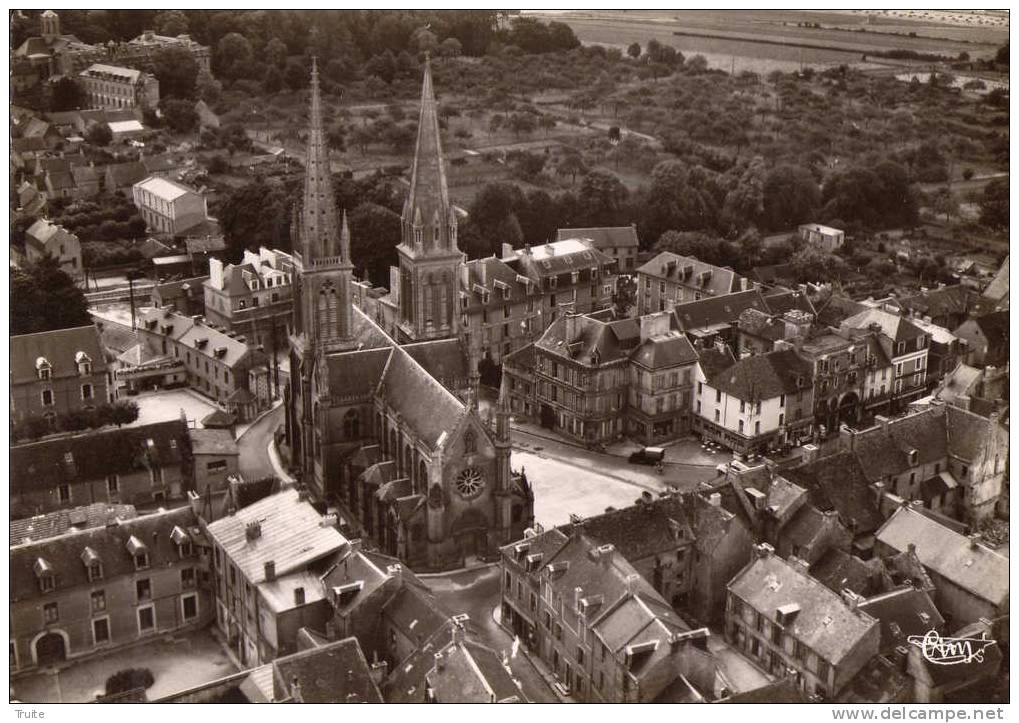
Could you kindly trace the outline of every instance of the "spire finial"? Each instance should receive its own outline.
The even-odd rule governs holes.
[[[351,261],[350,242],[350,233],[346,208],[343,209],[342,217],[340,239],[340,251],[341,259],[345,262]]]

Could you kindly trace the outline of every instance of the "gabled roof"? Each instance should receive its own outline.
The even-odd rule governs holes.
[[[606,248],[632,247],[636,249],[639,245],[636,226],[586,228],[563,228],[557,229],[557,240],[561,241],[574,238],[587,239],[591,240],[595,248],[602,250]]]
[[[875,654],[878,648],[877,622],[874,618],[851,610],[842,598],[792,564],[772,553],[758,557],[729,583],[729,590],[767,619],[774,622],[779,608],[790,605],[796,605],[799,611],[791,621],[784,624],[786,632],[800,640],[829,663],[836,665],[867,638],[873,634]]]
[[[545,278],[592,268],[611,265],[614,260],[600,251],[577,239],[567,239],[536,246],[513,250],[512,255],[501,259],[514,271],[532,278]]]
[[[435,667],[425,676],[437,703],[524,703],[528,701],[515,679],[494,650],[473,640],[461,639],[453,639],[450,644],[438,650]]]
[[[189,506],[166,511],[161,511],[120,521],[115,524],[68,532],[59,536],[10,548],[10,599],[11,603],[38,598],[42,596],[35,568],[38,560],[43,559],[53,571],[56,592],[90,584],[87,568],[81,556],[87,546],[103,566],[103,578],[108,581],[121,576],[134,576],[136,571],[133,556],[128,548],[128,541],[133,537],[143,542],[149,555],[150,569],[159,569],[180,561],[179,552],[170,535],[176,526],[193,536],[200,535],[196,516]],[[44,594],[52,598],[54,592]]]
[[[445,339],[407,344],[402,347],[420,366],[434,378],[441,382],[448,389],[453,390],[465,385],[468,377],[468,361],[462,344],[456,339]]]
[[[342,703],[383,703],[382,696],[372,677],[372,672],[356,637],[351,637],[275,659],[271,664],[274,674],[274,686],[283,697],[290,696],[297,702],[309,704]]]
[[[51,243],[67,241],[77,241],[78,237],[70,233],[62,226],[53,223],[46,219],[39,219],[26,230],[26,243],[32,246],[42,253],[46,252]]]
[[[746,309],[754,309],[767,313],[769,309],[759,290],[754,289],[677,304],[672,310],[680,329],[687,331],[719,325],[727,325],[735,322]]]
[[[882,517],[870,488],[868,480],[856,456],[849,452],[844,451],[833,455],[820,458],[813,462],[782,470],[782,475],[808,491],[812,504],[822,511],[836,510],[843,525],[857,535],[873,532],[882,523]]]
[[[330,393],[337,397],[354,394],[371,395],[379,384],[392,352],[391,348],[385,347],[326,356],[329,371]]]
[[[931,630],[941,630],[945,621],[929,596],[926,592],[907,586],[871,597],[859,603],[859,608],[878,620],[881,626],[881,650],[889,650],[901,645],[907,645],[910,635],[922,637]]]
[[[930,464],[945,457],[947,453],[947,440],[945,406],[939,405],[901,418],[889,420],[886,428],[880,425],[855,433],[853,451],[859,461],[868,480],[872,482],[885,481],[887,477],[902,473],[914,466],[910,461],[910,452],[916,450],[916,465]]]
[[[979,303],[980,296],[976,291],[967,286],[960,284],[925,290],[918,294],[899,298],[897,303],[904,309],[915,312],[922,316],[928,316],[934,318],[950,315],[965,315]]]
[[[997,301],[1007,297],[1009,293],[1009,256],[1007,255],[1004,260],[1001,267],[995,275],[991,282],[983,291],[983,296]]]
[[[10,485],[12,494],[54,488],[60,485],[90,480],[104,480],[109,474],[126,474],[156,467],[169,469],[183,462],[182,449],[188,442],[186,428],[180,419],[139,426],[101,429],[14,446],[10,448]]]
[[[809,387],[812,373],[809,363],[798,355],[794,349],[783,349],[764,354],[746,357],[708,379],[708,383],[713,387],[744,401],[756,401],[774,398],[784,394],[790,394]]]
[[[135,184],[136,187],[146,191],[163,200],[168,202],[172,202],[179,198],[188,194],[198,195],[195,190],[169,179],[158,176],[150,176]]]
[[[102,374],[107,367],[97,328],[93,325],[82,326],[14,336],[10,336],[10,380],[12,384],[33,383],[39,380],[38,371],[41,359],[49,363],[53,379],[79,376],[77,356],[82,352],[91,362],[93,374]]]
[[[393,350],[382,379],[380,389],[388,405],[401,415],[402,420],[416,433],[417,438],[434,448],[443,435],[452,431],[457,422],[467,411],[464,404],[414,360],[408,352],[398,347]]]
[[[127,520],[138,517],[134,505],[100,503],[59,510],[45,514],[10,521],[9,535],[11,546],[38,541],[81,530],[114,524],[118,520]]]
[[[382,607],[381,614],[405,635],[412,640],[422,641],[431,637],[448,621],[449,617],[429,591],[413,585],[403,585],[397,593]]]
[[[877,541],[900,552],[908,550],[910,544],[914,544],[917,557],[926,568],[995,606],[1002,605],[1009,595],[1009,559],[970,540],[909,507],[900,507],[877,532]]]
[[[103,79],[109,79],[115,82],[136,83],[142,75],[141,71],[135,69],[96,63],[91,65],[80,73],[83,76],[93,77]]]
[[[227,556],[241,571],[249,582],[257,584],[265,581],[264,563],[274,561],[277,576],[282,576],[301,569],[312,562],[341,549],[347,541],[333,526],[323,524],[323,519],[310,503],[300,499],[297,490],[288,489],[254,503],[208,525],[208,532],[211,538],[224,549]],[[249,523],[256,523],[259,527],[259,535],[250,541],[246,531]]]
[[[874,558],[866,561],[847,552],[833,547],[826,551],[811,567],[810,574],[817,580],[836,593],[841,593],[843,589],[848,589],[864,597],[868,597],[884,591],[886,583],[890,584],[891,580],[880,559]]]
[[[949,454],[970,462],[976,461],[983,446],[989,440],[994,422],[984,416],[950,405],[946,408],[946,429],[948,449]]]
[[[740,278],[732,269],[715,266],[701,261],[693,257],[682,256],[668,251],[662,251],[636,270],[638,274],[644,274],[656,279],[671,280],[699,288],[707,295],[718,297],[730,294],[739,290]],[[683,268],[690,268],[691,272],[687,277],[683,273]],[[702,274],[711,274],[705,281],[701,282]]]
[[[845,319],[841,324],[842,328],[866,329],[873,325],[877,325],[882,333],[894,342],[908,341],[924,335],[924,331],[902,316],[877,308],[869,308]]]

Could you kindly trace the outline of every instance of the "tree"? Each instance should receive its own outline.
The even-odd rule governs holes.
[[[1007,43],[996,51],[995,62],[1001,65],[1009,65],[1010,59],[1009,44]]]
[[[575,184],[576,176],[587,172],[587,168],[580,154],[578,153],[566,153],[558,162],[556,170],[559,175],[571,175],[571,184]]]
[[[251,44],[245,36],[236,32],[231,32],[222,37],[216,47],[215,59],[218,75],[230,78],[241,78],[246,77],[251,66],[253,58],[253,50]]]
[[[581,208],[584,215],[585,223],[594,226],[608,226],[623,223],[623,212],[629,194],[626,188],[618,178],[609,172],[597,169],[588,172],[583,178],[580,189]]]
[[[341,123],[336,123],[331,126],[327,132],[327,140],[330,148],[342,152],[345,148],[345,131]]]
[[[959,204],[949,188],[943,187],[936,190],[929,199],[932,210],[939,215],[944,215],[946,219],[946,223],[951,224],[952,216],[958,212],[959,208]]]
[[[287,86],[294,90],[298,90],[307,87],[310,81],[310,74],[301,61],[295,58],[289,58],[286,64],[283,76]]]
[[[193,103],[186,100],[171,98],[160,101],[160,108],[164,121],[171,130],[178,133],[190,133],[197,127],[199,119]]]
[[[508,117],[507,125],[517,138],[522,134],[528,135],[536,130],[536,121],[534,116],[529,113],[514,113]]]
[[[388,285],[389,268],[398,264],[396,249],[401,240],[401,220],[400,215],[383,206],[374,203],[366,202],[357,206],[349,215],[349,221],[351,232],[351,249],[352,261],[356,269],[364,269],[368,274],[373,284],[381,286]]]
[[[279,92],[283,87],[283,77],[279,69],[274,65],[270,65],[267,69],[262,81],[262,87],[264,92],[270,94]]]
[[[439,54],[445,57],[456,57],[462,54],[464,48],[458,39],[450,37],[442,41],[439,50]]]
[[[462,226],[461,235],[461,247],[472,258],[484,257],[500,251],[502,242],[516,247],[523,242],[523,234],[515,211],[526,203],[518,186],[506,183],[490,183],[483,186],[470,205],[468,219]]]
[[[282,42],[279,38],[273,37],[267,44],[264,52],[264,56],[269,64],[281,69],[286,62],[288,53],[286,44]]]
[[[642,50],[640,43],[634,42],[629,45],[627,49],[627,55],[632,58],[636,60],[641,56]]]
[[[783,230],[795,227],[802,223],[809,221],[820,204],[821,197],[820,189],[808,170],[798,166],[784,164],[771,169],[765,177],[763,191],[763,215],[761,220],[764,227],[771,230]]]
[[[276,185],[269,185],[260,174],[252,182],[238,188],[229,189],[220,197],[215,215],[219,220],[227,243],[229,261],[239,261],[245,248],[256,249],[261,246],[286,250],[290,248],[290,220],[291,210],[297,191],[296,185],[290,189]]]
[[[56,112],[76,110],[87,106],[87,95],[81,87],[73,78],[65,76],[49,85],[50,97],[49,107],[51,111]]]
[[[366,155],[368,146],[376,139],[375,135],[371,128],[367,126],[362,125],[354,128],[351,134],[351,142],[361,150],[362,155]]]
[[[189,29],[189,25],[187,17],[184,12],[177,10],[170,10],[157,13],[153,22],[153,26],[158,34],[173,37],[188,33]]]
[[[411,43],[418,53],[428,52],[433,54],[439,46],[438,36],[427,27],[423,26],[414,31],[411,37]]]
[[[790,260],[791,267],[797,281],[801,283],[837,280],[845,270],[845,263],[839,256],[828,253],[813,244],[806,244]]]
[[[388,50],[380,54],[375,55],[365,64],[364,69],[365,73],[378,77],[387,84],[391,84],[395,77],[397,70],[396,58],[392,52]]]
[[[60,269],[58,261],[49,255],[21,269],[12,269],[10,295],[10,331],[12,335],[25,334],[88,325],[92,323],[83,294],[70,277]]]
[[[195,96],[198,66],[192,55],[181,47],[165,47],[154,52],[152,57],[153,73],[159,82],[160,97],[191,98]]]
[[[148,668],[134,668],[117,671],[107,679],[105,685],[105,692],[107,696],[126,692],[140,688],[146,689],[152,686],[154,682],[154,676]]]
[[[220,99],[222,91],[222,83],[214,78],[210,73],[204,70],[200,70],[196,76],[195,85],[195,92],[197,97],[209,104],[215,103]]]
[[[627,317],[636,304],[636,297],[637,287],[636,280],[631,276],[619,276],[616,281],[615,290],[612,297],[613,309],[616,316],[620,318]]]
[[[95,121],[91,121],[87,127],[85,133],[85,138],[89,143],[99,146],[106,146],[112,141],[113,137],[112,131],[107,123]]]
[[[669,251],[678,255],[692,257],[704,262],[716,265],[733,267],[742,266],[739,262],[740,258],[739,248],[734,244],[718,237],[699,231],[682,231],[668,230],[661,235],[653,247],[655,252]]]
[[[995,229],[1009,229],[1009,178],[992,179],[985,187],[978,203],[980,210],[980,221],[983,225]]]
[[[698,165],[690,165],[681,161],[669,160],[660,163],[653,168],[651,183],[646,193],[642,210],[644,218],[637,223],[652,239],[668,230],[710,230],[717,226],[719,207],[723,194],[716,174]]]
[[[745,164],[739,172],[725,196],[720,216],[721,227],[730,235],[744,230],[749,226],[758,226],[764,212],[764,185],[766,170],[763,158],[755,157]],[[733,176],[737,169],[733,169]]]

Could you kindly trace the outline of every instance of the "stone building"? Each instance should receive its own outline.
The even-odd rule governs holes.
[[[213,608],[209,594],[199,580],[209,561],[195,515],[188,506],[120,520],[82,530],[72,529],[53,537],[10,547],[10,662],[12,674],[56,665],[104,653],[148,639],[198,629],[209,622]]]
[[[84,270],[82,259],[80,242],[77,236],[67,231],[64,227],[54,224],[46,219],[39,219],[26,231],[25,238],[26,259],[30,263],[36,262],[48,254],[56,259],[61,269],[77,282],[83,277]]]
[[[249,345],[255,347],[260,345],[271,354],[277,350],[284,350],[290,333],[290,325],[293,315],[293,258],[289,253],[263,248],[256,253],[245,250],[240,264],[225,264],[214,258],[209,260],[209,279],[204,283],[205,315],[210,323],[243,336]]]
[[[511,471],[508,411],[501,410],[495,428],[484,422],[477,411],[477,363],[468,363],[468,353],[456,338],[401,346],[353,303],[354,288],[349,226],[338,217],[333,199],[316,69],[312,73],[311,123],[303,204],[296,216],[294,315],[290,365],[291,383],[287,393],[287,442],[303,482],[315,496],[342,502],[384,550],[411,565],[435,568],[459,565],[468,557],[491,554],[504,542],[518,538],[533,518],[533,499],[525,479]],[[456,245],[456,223],[442,177],[442,161],[430,68],[426,63],[421,120],[412,181],[405,209],[401,262],[408,290],[398,330],[446,336],[454,324],[454,280],[462,255]],[[413,303],[414,298],[430,300],[427,308]]]
[[[17,423],[32,417],[44,417],[52,421],[68,412],[91,409],[112,399],[112,382],[97,329],[93,325],[10,336],[10,414],[12,422]]]
[[[841,598],[808,574],[806,563],[794,557],[787,561],[776,555],[770,545],[762,544],[757,547],[755,559],[731,581],[726,606],[725,636],[728,641],[771,674],[784,676],[790,669],[799,687],[808,694],[831,700],[841,693],[863,667],[880,651],[880,626],[877,620]]]
[[[626,434],[649,444],[682,436],[690,429],[689,414],[697,355],[685,335],[674,329],[669,313],[648,314],[637,319],[603,320],[600,315],[567,314],[552,323],[535,343],[507,357],[504,363],[503,389],[514,413],[540,421],[541,425],[586,442],[610,442]]]
[[[557,229],[557,240],[582,239],[590,243],[590,245],[616,261],[618,273],[627,274],[634,272],[636,265],[636,260],[639,249],[639,240],[636,225],[617,227],[579,228]]]
[[[147,225],[154,233],[163,234],[171,236],[181,234],[204,223],[208,217],[206,198],[194,190],[175,181],[158,176],[150,176],[132,187],[133,201]]]
[[[188,433],[181,419],[151,424],[119,428],[109,428],[62,435],[14,446],[10,450],[10,506],[12,517],[24,517],[73,506],[102,502],[142,505],[181,499],[191,486]]]
[[[102,64],[93,64],[84,70],[77,76],[88,99],[89,108],[140,109],[155,109],[159,103],[159,81],[152,75],[135,69]]]
[[[754,283],[728,268],[714,266],[690,257],[683,257],[668,251],[660,253],[636,270],[637,280],[637,302],[638,314],[669,310],[677,304],[712,297],[719,297],[753,288]]]

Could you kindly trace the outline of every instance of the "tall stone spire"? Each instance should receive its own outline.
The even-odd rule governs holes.
[[[339,233],[335,203],[331,185],[331,173],[328,149],[322,119],[321,100],[317,62],[314,58],[311,79],[311,97],[304,195],[302,208],[301,249],[307,264],[316,259],[334,257],[338,255],[337,241]],[[341,260],[349,262],[349,254]]]
[[[350,234],[346,209],[343,210],[339,244],[339,253],[342,259],[347,260],[351,259]]]
[[[449,200],[437,109],[433,86],[430,59],[426,54],[417,139],[409,192],[403,210],[403,243],[410,248],[426,252],[434,249],[444,251],[456,250],[456,217]]]

